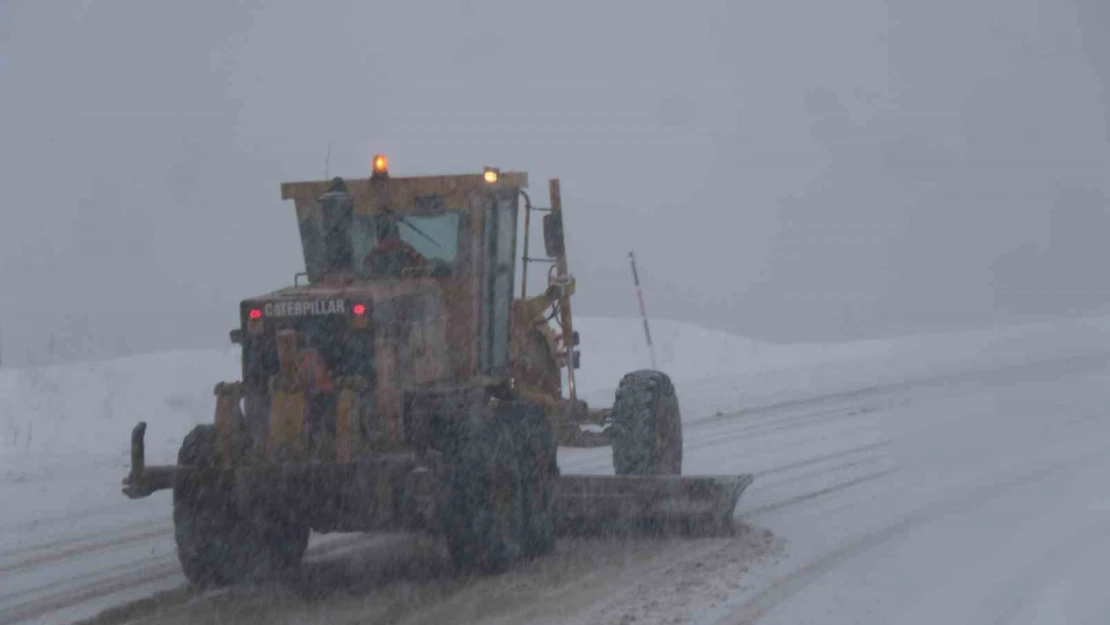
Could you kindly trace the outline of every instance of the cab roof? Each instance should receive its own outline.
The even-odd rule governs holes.
[[[498,181],[493,183],[486,182],[482,174],[471,174],[436,176],[394,177],[344,179],[348,192],[354,201],[354,211],[358,214],[372,214],[380,211],[383,199],[390,209],[403,211],[415,205],[416,198],[428,196],[439,196],[448,204],[458,204],[473,191],[518,188],[526,188],[528,184],[527,172],[500,172]],[[316,204],[319,197],[331,190],[332,180],[316,180],[281,183],[282,200],[292,199],[298,207]]]

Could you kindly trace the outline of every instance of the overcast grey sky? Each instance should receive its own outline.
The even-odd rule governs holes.
[[[724,0],[526,3],[496,0],[460,2],[303,2],[200,0],[184,3],[0,0],[0,177],[4,218],[0,236],[0,319],[5,365],[43,354],[53,334],[56,351],[77,356],[225,344],[240,299],[285,285],[302,266],[291,205],[279,199],[281,181],[321,178],[329,142],[331,175],[365,176],[372,153],[387,153],[395,175],[479,171],[486,163],[531,172],[533,197],[544,198],[548,176],[563,181],[572,271],[579,277],[578,314],[635,315],[626,252],[638,251],[650,313],[778,340],[836,339],[998,320],[1016,311],[1057,312],[1022,281],[1028,266],[1069,274],[1069,257],[1045,257],[1052,209],[1062,192],[1098,205],[1108,172],[1103,94],[1072,0],[861,0],[761,3]],[[1057,227],[1058,238],[1096,217]]]

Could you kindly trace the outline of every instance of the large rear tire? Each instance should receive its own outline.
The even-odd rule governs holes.
[[[178,455],[178,464],[193,467],[201,471],[178,481],[173,490],[173,515],[178,556],[184,573],[191,583],[202,586],[221,586],[242,581],[298,565],[308,544],[309,526],[285,513],[265,514],[260,509],[245,517],[239,513],[230,483],[225,473],[211,471],[215,466],[217,433],[214,425],[198,425],[185,437]]]
[[[619,384],[611,414],[612,423],[610,431],[614,468],[617,475],[681,475],[682,455],[682,435],[681,418],[678,401],[672,382],[666,374],[652,370],[640,370],[625,375]]]

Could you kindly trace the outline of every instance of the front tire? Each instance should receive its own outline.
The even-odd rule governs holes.
[[[524,507],[522,553],[525,557],[533,558],[545,555],[553,551],[556,543],[555,524],[555,484],[559,474],[557,459],[557,446],[553,428],[546,418],[542,407],[531,402],[518,401],[511,403],[511,417],[517,425],[517,435],[522,451],[521,461],[524,490]]]
[[[260,508],[245,517],[238,511],[229,474],[215,470],[217,432],[214,425],[198,425],[185,437],[178,455],[178,464],[191,467],[197,470],[175,484],[173,491],[173,516],[178,557],[185,575],[192,584],[203,586],[220,586],[238,582],[275,571],[299,565],[309,540],[309,527],[286,513],[267,515]]]
[[[610,430],[614,467],[617,475],[681,475],[682,455],[682,431],[680,409],[673,385],[667,374],[652,370],[640,370],[625,375],[619,384],[611,414],[612,424]]]
[[[456,565],[463,571],[493,574],[505,571],[521,554],[524,517],[523,485],[519,439],[512,423],[500,414],[490,419],[470,418],[454,425],[450,439],[444,449],[444,457],[447,464],[447,492],[443,514],[443,526],[450,554]]]

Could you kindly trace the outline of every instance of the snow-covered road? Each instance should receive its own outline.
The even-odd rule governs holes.
[[[595,623],[905,623],[1110,623],[1110,606],[1100,582],[1110,571],[1110,436],[1110,346],[1099,324],[1032,340],[1027,332],[991,338],[991,357],[934,359],[927,368],[913,352],[879,363],[875,357],[829,364],[838,377],[783,372],[782,376],[689,377],[679,388],[686,416],[685,474],[756,473],[756,482],[740,500],[736,516],[754,529],[731,538],[564,540],[555,555],[491,580],[444,577],[445,559],[439,547],[397,537],[315,536],[304,573],[266,587],[230,590],[200,596],[183,589],[170,534],[168,493],[130,503],[115,488],[126,469],[122,459],[85,462],[82,475],[63,474],[54,463],[20,462],[18,474],[5,468],[4,501],[32,502],[0,517],[0,625],[21,622],[66,622],[161,592],[156,598],[104,614],[98,622],[184,623],[188,622]],[[563,472],[610,473],[609,449],[560,451]]]
[[[780,452],[793,448],[793,442],[764,447],[751,440],[743,444],[760,471],[756,483],[739,505],[739,514],[785,538],[786,545],[779,557],[749,574],[752,591],[737,594],[698,619],[705,623],[882,623],[887,624],[1110,623],[1110,605],[1098,581],[1110,574],[1110,486],[1105,478],[1110,466],[1110,355],[1094,354],[1024,366],[1009,367],[983,374],[858,398],[856,418],[843,411],[836,424],[804,425],[788,434],[802,447],[819,438],[826,461],[807,466],[807,476],[773,476]]]

